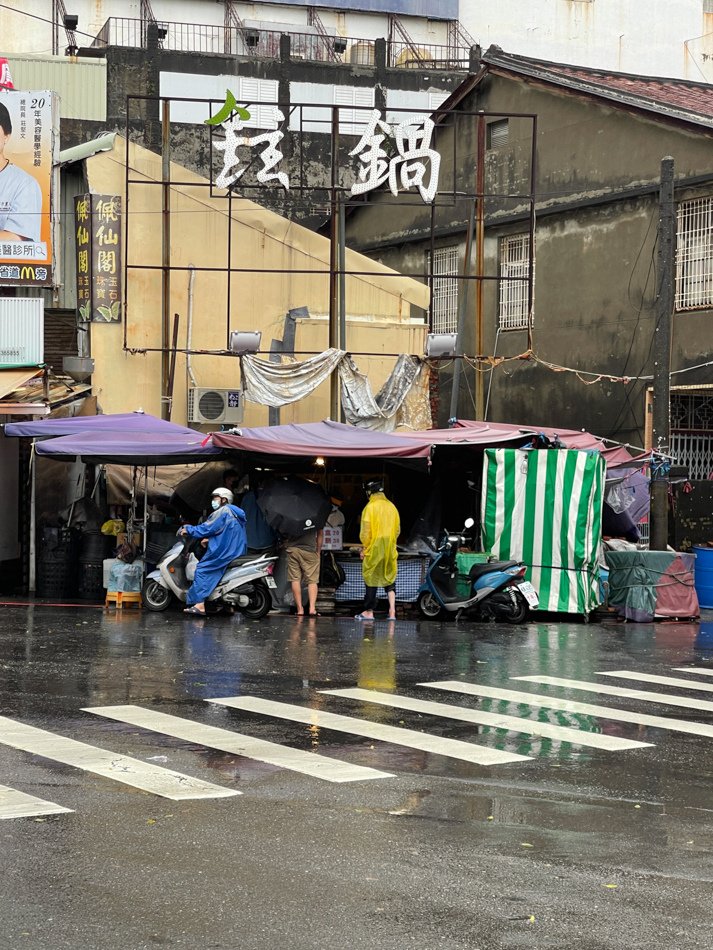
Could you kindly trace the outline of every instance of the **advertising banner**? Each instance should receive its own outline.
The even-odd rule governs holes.
[[[120,322],[122,301],[121,286],[121,196],[86,194],[75,197],[75,224],[77,291],[77,305],[81,319],[88,322]]]
[[[53,284],[52,209],[53,194],[52,177],[54,154],[58,141],[56,97],[49,91],[24,92],[4,89],[0,93],[0,286],[48,286]]]

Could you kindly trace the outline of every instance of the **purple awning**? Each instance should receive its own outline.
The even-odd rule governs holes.
[[[205,434],[175,425],[175,431],[170,430],[117,432],[105,431],[90,431],[41,441],[35,446],[38,456],[63,460],[81,457],[84,462],[121,464],[142,466],[176,464],[194,461],[208,461],[223,456],[222,450],[209,444],[204,444]]]
[[[5,425],[4,430],[6,436],[40,438],[66,436],[92,431],[109,433],[116,432],[179,432],[189,435],[195,435],[194,430],[160,419],[145,412],[137,412],[56,418],[9,423]]]

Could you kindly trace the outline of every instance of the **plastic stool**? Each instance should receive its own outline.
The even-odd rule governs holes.
[[[105,603],[105,609],[114,604],[117,610],[123,609],[124,605],[135,604],[140,610],[142,607],[141,592],[135,592],[107,591]]]

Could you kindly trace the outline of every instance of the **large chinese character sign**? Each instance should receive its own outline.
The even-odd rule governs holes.
[[[121,318],[121,199],[117,196],[86,194],[75,198],[75,223],[77,290],[77,304],[80,316],[84,321],[105,322],[119,322]]]
[[[54,152],[58,138],[56,133],[57,117],[56,101],[50,91],[30,92],[0,90],[0,286],[52,285],[52,171]]]

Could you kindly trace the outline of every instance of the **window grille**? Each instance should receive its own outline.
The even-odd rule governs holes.
[[[528,325],[529,252],[530,242],[528,234],[502,237],[500,241],[499,326],[501,330],[527,329]],[[532,278],[534,282],[534,260]]]
[[[689,478],[696,480],[707,480],[713,468],[713,393],[680,392],[671,394],[671,439],[670,452],[677,464],[688,468]]]
[[[459,251],[458,246],[435,248],[433,259],[433,285],[430,318],[431,330],[436,333],[450,333],[457,332],[458,316],[458,293]],[[431,252],[427,251],[426,260],[427,274],[431,274]]]
[[[502,119],[496,120],[487,124],[487,149],[495,149],[507,145],[509,140],[509,119]]]
[[[709,197],[679,203],[677,221],[676,280],[675,307],[678,311],[713,306],[713,198]]]

